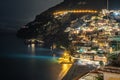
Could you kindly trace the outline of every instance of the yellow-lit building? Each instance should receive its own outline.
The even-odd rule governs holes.
[[[107,66],[106,67],[94,70],[79,78],[78,80],[99,80],[97,79],[103,80],[120,80],[120,68],[117,67]],[[102,79],[100,79],[100,78],[101,78]]]

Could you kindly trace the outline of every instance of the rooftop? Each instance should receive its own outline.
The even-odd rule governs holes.
[[[102,69],[99,69],[99,71],[110,73],[113,73],[120,74],[120,67],[107,66]]]

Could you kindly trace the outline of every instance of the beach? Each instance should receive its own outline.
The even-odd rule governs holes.
[[[63,78],[62,80],[77,80],[81,77],[89,72],[94,69],[94,67],[89,65],[80,65],[73,63],[73,64],[67,73]]]

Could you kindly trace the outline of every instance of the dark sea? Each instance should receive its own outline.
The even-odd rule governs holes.
[[[0,74],[0,80],[60,80],[61,76],[60,75],[63,68],[61,64],[58,64],[57,59],[57,57],[53,57],[51,50],[49,49],[44,48],[40,47],[35,47],[35,45],[26,45],[24,44],[24,40],[17,38],[15,34],[5,34],[1,33],[0,36]]]

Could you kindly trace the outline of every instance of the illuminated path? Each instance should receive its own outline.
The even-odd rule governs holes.
[[[95,10],[65,10],[61,11],[58,11],[53,13],[54,17],[56,15],[63,15],[69,13],[97,13],[99,11]]]

